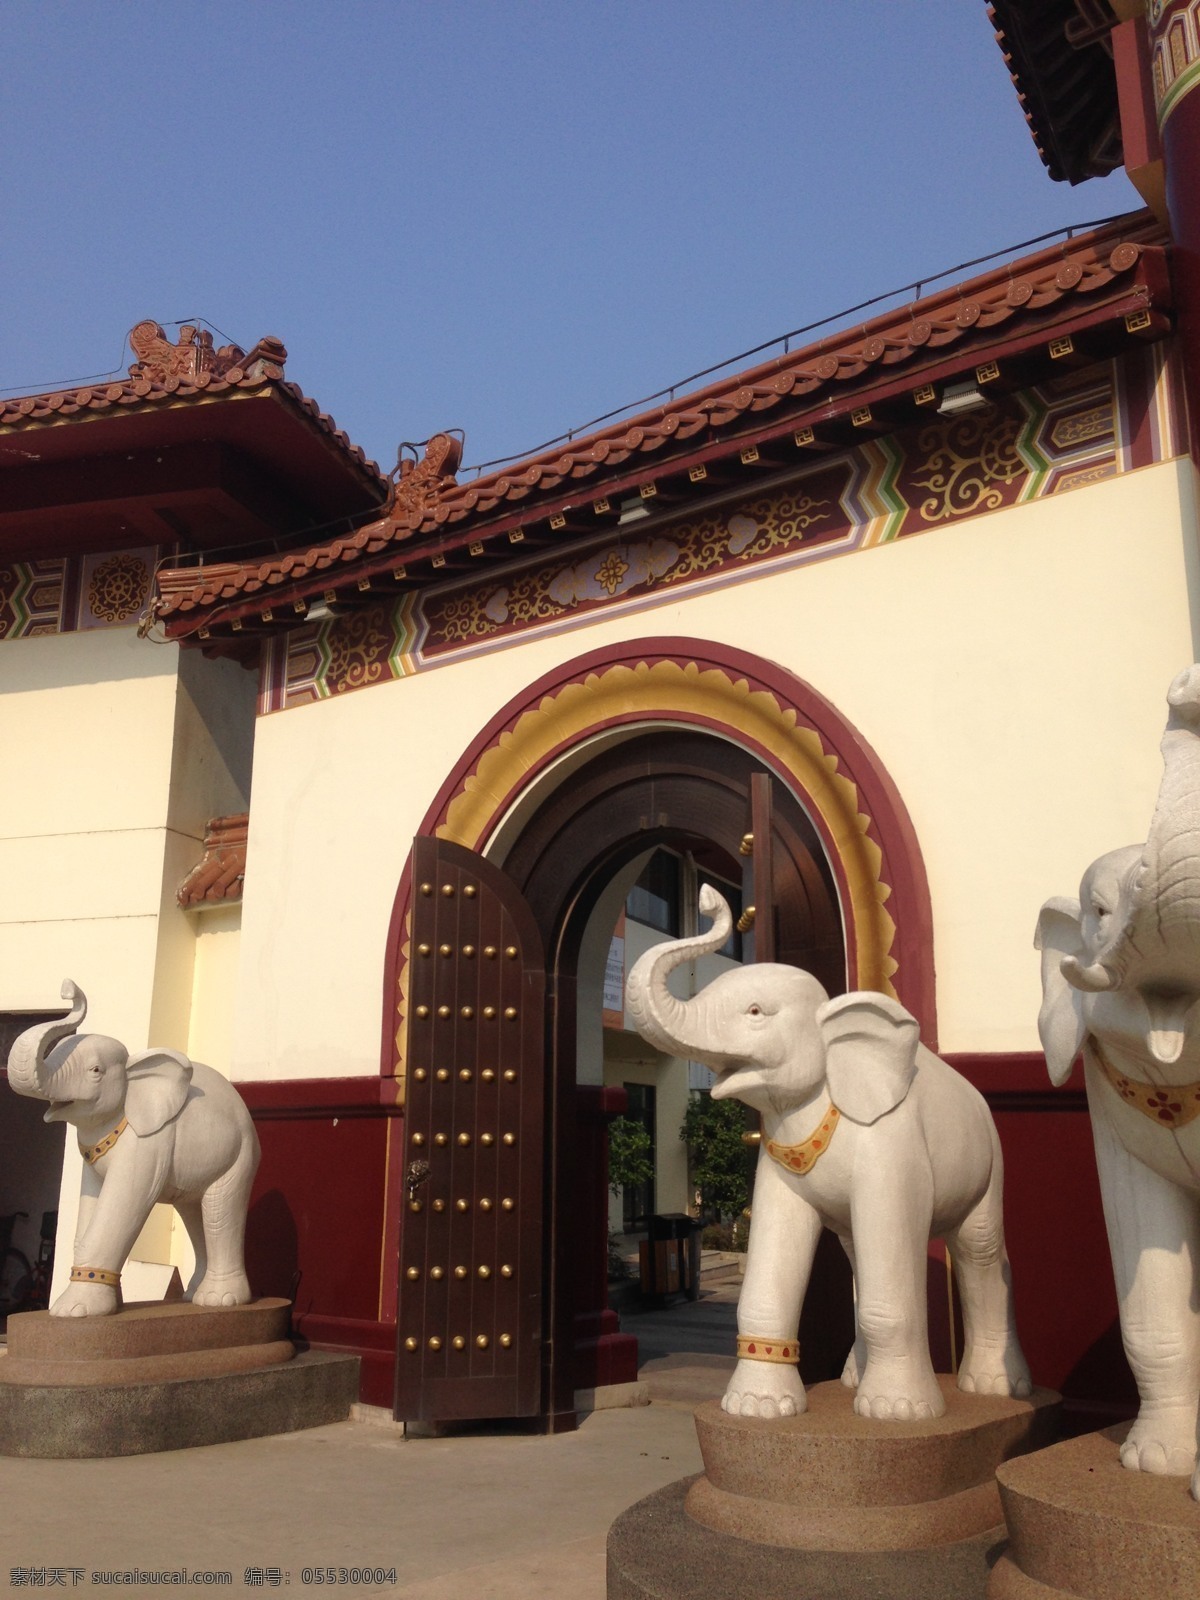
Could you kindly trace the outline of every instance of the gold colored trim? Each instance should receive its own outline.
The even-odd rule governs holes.
[[[114,1288],[120,1288],[121,1276],[120,1272],[105,1269],[82,1266],[74,1266],[70,1272],[70,1282],[76,1282],[97,1283]]]
[[[793,1365],[799,1361],[799,1339],[781,1339],[738,1334],[737,1339],[737,1356],[739,1360],[744,1359]]]
[[[798,725],[796,710],[783,707],[772,692],[754,689],[725,670],[665,661],[611,666],[546,696],[483,752],[450,805],[437,835],[479,852],[486,841],[486,832],[528,780],[528,774],[565,746],[575,744],[621,715],[664,721],[674,713],[708,721],[763,749],[821,820],[832,851],[842,866],[849,904],[845,909],[855,932],[857,959],[851,987],[878,990],[896,997],[891,979],[898,966],[891,953],[896,927],[885,906],[892,889],[880,881],[881,851],[867,835],[871,819],[860,812],[857,786],[837,769],[837,761],[815,730]]]
[[[79,1145],[80,1154],[86,1164],[91,1165],[112,1149],[128,1126],[127,1119],[123,1117],[118,1125],[100,1140],[91,1146]]]
[[[1158,1127],[1169,1130],[1185,1127],[1200,1116],[1200,1081],[1182,1085],[1159,1085],[1132,1078],[1120,1072],[1108,1061],[1098,1041],[1093,1034],[1089,1039],[1090,1047],[1103,1074],[1118,1096]]]
[[[788,1171],[801,1175],[808,1174],[828,1148],[840,1119],[840,1112],[836,1105],[831,1105],[826,1115],[812,1135],[798,1144],[786,1145],[767,1139],[766,1148],[769,1156]]]

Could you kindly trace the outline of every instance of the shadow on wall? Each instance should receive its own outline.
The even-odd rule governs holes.
[[[254,1294],[260,1297],[278,1297],[296,1301],[300,1280],[298,1232],[289,1202],[279,1190],[272,1190],[257,1198],[248,1212],[245,1250],[247,1274]]]

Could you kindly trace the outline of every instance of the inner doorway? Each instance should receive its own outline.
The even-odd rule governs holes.
[[[414,888],[411,947],[440,955],[425,967],[414,960],[414,981],[426,970],[447,986],[440,1007],[433,994],[414,1005],[409,1021],[407,1138],[424,1142],[408,1151],[412,1173],[401,1250],[398,1374],[397,1416],[444,1419],[484,1415],[541,1415],[550,1427],[574,1425],[574,1390],[615,1379],[603,1360],[605,1343],[620,1338],[607,1304],[607,1202],[602,1147],[584,1111],[588,1074],[581,1070],[589,1029],[602,1030],[606,935],[597,961],[593,933],[607,921],[602,902],[637,864],[666,849],[729,884],[744,879],[752,862],[758,940],[778,960],[805,967],[835,996],[847,988],[845,940],[837,886],[820,837],[798,796],[733,739],[691,727],[641,727],[598,738],[549,775],[499,824],[475,861],[515,906],[504,914],[529,923],[518,962],[538,944],[545,986],[543,1037],[526,1037],[517,1071],[527,1085],[540,1074],[542,1138],[521,1141],[521,1193],[540,1194],[541,1286],[526,1279],[521,1304],[527,1327],[540,1326],[540,1382],[526,1379],[503,1392],[522,1395],[520,1411],[477,1411],[488,1332],[475,1333],[475,1381],[459,1384],[454,1376],[457,1341],[470,1350],[471,1329],[456,1333],[446,1323],[455,1273],[472,1282],[497,1264],[482,1260],[434,1261],[439,1247],[433,1207],[465,1206],[467,1215],[495,1197],[477,1192],[498,1130],[482,1126],[488,1100],[459,1091],[454,1110],[441,1114],[436,1097],[439,1072],[466,1086],[483,1074],[472,1051],[491,1048],[471,1000],[473,937],[442,937],[447,925],[437,866]],[[423,1004],[427,1018],[472,1018],[431,1055],[416,1016]],[[769,822],[753,836],[755,785],[769,787]],[[439,1149],[454,1154],[453,1179],[441,1177]],[[456,858],[454,883],[467,884],[473,868]]]

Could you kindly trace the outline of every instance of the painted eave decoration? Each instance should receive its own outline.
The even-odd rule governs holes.
[[[154,611],[169,637],[206,644],[267,634],[413,590],[612,530],[686,515],[698,502],[772,486],[820,454],[909,426],[935,410],[947,383],[968,377],[998,394],[1027,385],[1049,371],[1101,359],[1170,331],[1170,297],[1164,233],[1145,211],[1011,263],[619,423],[465,484],[457,481],[461,446],[446,433],[430,439],[425,458],[400,478],[390,512],[348,534],[272,557],[205,565],[181,562],[159,569]]]
[[[990,0],[989,15],[1037,149],[1052,179],[1076,184],[1122,166],[1123,152],[1111,34],[1120,19],[1106,0]]]

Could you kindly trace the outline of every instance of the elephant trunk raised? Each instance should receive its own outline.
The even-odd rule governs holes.
[[[45,1100],[59,1097],[51,1094],[57,1072],[48,1061],[49,1054],[59,1042],[76,1032],[86,1016],[87,1000],[83,992],[69,979],[62,984],[61,996],[71,1007],[67,1016],[37,1025],[24,1031],[12,1044],[7,1065],[10,1088],[21,1094]]]
[[[1197,997],[1200,966],[1200,664],[1181,671],[1168,690],[1169,717],[1161,743],[1164,771],[1147,841],[1134,869],[1125,912],[1106,943],[1086,966],[1073,956],[1063,961],[1062,973],[1075,988],[1091,994],[1117,989],[1136,992],[1146,1008],[1146,1040],[1155,1058],[1166,1065],[1180,1057],[1190,1010]]]
[[[715,1064],[710,1038],[701,1040],[695,1028],[695,1001],[682,1001],[670,993],[666,977],[676,968],[692,959],[718,951],[730,936],[732,917],[725,900],[706,884],[700,890],[699,904],[702,914],[713,918],[712,927],[705,933],[656,945],[640,957],[629,973],[626,986],[626,1005],[636,1031],[657,1049],[677,1057],[691,1057]]]

